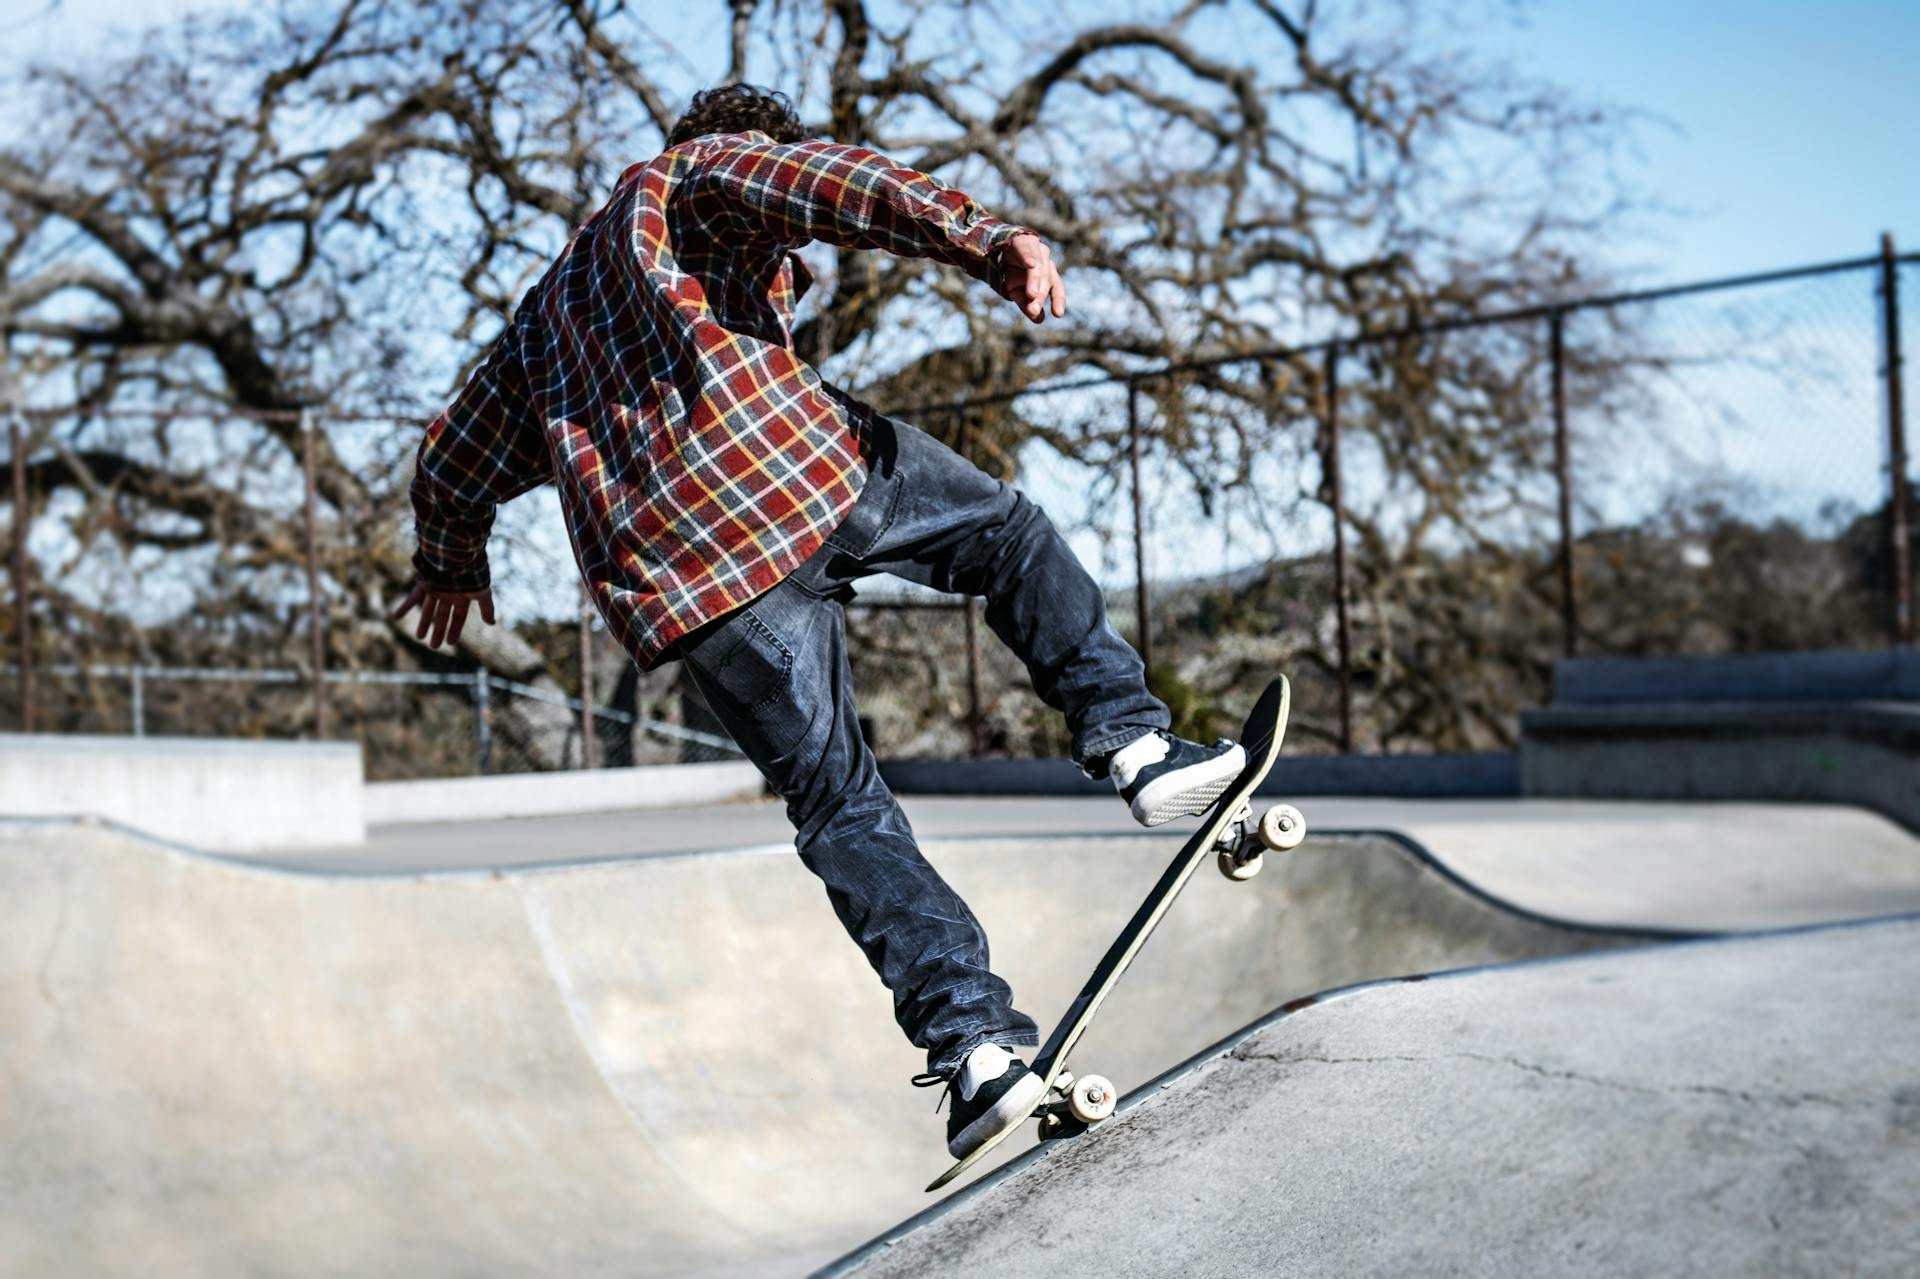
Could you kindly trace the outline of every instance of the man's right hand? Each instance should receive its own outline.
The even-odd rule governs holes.
[[[396,621],[417,605],[421,608],[421,614],[416,631],[416,639],[425,640],[431,647],[438,648],[442,643],[457,644],[463,630],[470,605],[478,603],[482,619],[489,625],[495,624],[494,609],[490,589],[474,592],[457,592],[431,589],[417,579],[410,592],[391,615]]]
[[[1007,241],[1000,249],[1003,259],[1003,296],[1020,308],[1030,321],[1043,324],[1049,305],[1055,319],[1066,314],[1066,291],[1047,244],[1035,234],[1020,234]]]

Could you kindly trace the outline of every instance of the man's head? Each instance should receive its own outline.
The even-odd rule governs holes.
[[[801,141],[811,136],[799,120],[788,98],[778,91],[747,84],[731,84],[695,93],[688,109],[673,128],[666,142],[669,148],[691,139],[710,134],[758,130],[769,134],[776,142],[787,143]]]

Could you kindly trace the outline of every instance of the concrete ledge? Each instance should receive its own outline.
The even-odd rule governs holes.
[[[1370,756],[1362,755],[1281,757],[1258,793],[1262,795],[1360,795],[1402,798],[1506,798],[1520,795],[1520,762],[1515,754],[1481,754]],[[881,776],[896,793],[929,795],[1060,796],[1112,795],[1111,783],[1088,781],[1072,763],[1063,759],[984,759],[976,760],[891,760],[880,763]]]
[[[364,840],[361,749],[358,744],[191,738],[149,738],[40,734],[0,734],[0,817],[100,817],[159,837],[214,851],[250,851],[359,843]]]
[[[1832,652],[1643,658],[1582,658],[1557,661],[1554,673],[1554,698],[1556,705],[1575,704],[1920,700],[1920,653],[1910,649],[1875,652]]]
[[[1841,734],[1883,742],[1892,748],[1920,751],[1920,705],[1901,702],[1728,702],[1553,706],[1521,712],[1520,720],[1524,737],[1531,740],[1628,734],[1693,739],[1744,738],[1757,731]]]
[[[1088,780],[1068,759],[1049,759],[973,759],[969,760],[893,759],[879,762],[881,777],[895,794],[1023,796],[1112,796],[1111,783]]]
[[[742,761],[534,773],[440,780],[376,783],[366,786],[365,808],[367,824],[384,825],[545,816],[562,814],[693,805],[757,798],[764,792],[764,781],[753,765]]]
[[[1263,795],[1358,795],[1394,798],[1513,798],[1520,794],[1520,768],[1517,753],[1463,753],[1423,755],[1345,755],[1281,757],[1258,792]]]
[[[1896,702],[1780,703],[1732,703],[1559,706],[1522,713],[1521,781],[1529,797],[1585,798],[1806,800],[1852,804],[1876,811],[1920,833],[1920,705]]]

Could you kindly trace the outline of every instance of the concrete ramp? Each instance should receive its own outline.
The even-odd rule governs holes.
[[[477,874],[343,877],[259,869],[84,824],[0,826],[0,1275],[727,1275],[804,1273],[926,1204],[919,1188],[947,1164],[932,1095],[906,1086],[923,1061],[894,1028],[888,996],[834,921],[818,885],[786,848]],[[1198,878],[1108,1005],[1074,1060],[1130,1089],[1287,1000],[1356,981],[1648,941],[1516,913],[1462,885],[1410,844],[1380,834],[1317,838],[1248,885]],[[1024,1008],[1049,1025],[1172,852],[1177,838],[1164,835],[953,841],[928,853],[980,912]],[[1001,1242],[1036,1233],[1017,1222]]]
[[[1084,1137],[1022,1165],[877,1241],[822,1275],[1205,1276],[1464,1274],[1532,1279],[1541,1275],[1912,1275],[1920,1272],[1920,1006],[1908,978],[1920,963],[1920,918],[1542,963],[1356,989],[1266,1020]]]

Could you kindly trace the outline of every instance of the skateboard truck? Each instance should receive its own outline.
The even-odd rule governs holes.
[[[1252,878],[1262,867],[1264,854],[1269,851],[1282,852],[1296,848],[1303,840],[1307,831],[1304,816],[1292,805],[1280,804],[1266,809],[1254,830],[1247,829],[1252,809],[1246,806],[1222,835],[1216,862],[1222,874],[1232,881],[1244,881]]]
[[[1111,1115],[1117,1104],[1117,1091],[1111,1081],[1099,1074],[1077,1077],[1063,1070],[1055,1080],[1051,1092],[1055,1099],[1042,1106],[1038,1112],[1040,1140],[1045,1141],[1076,1135]]]

